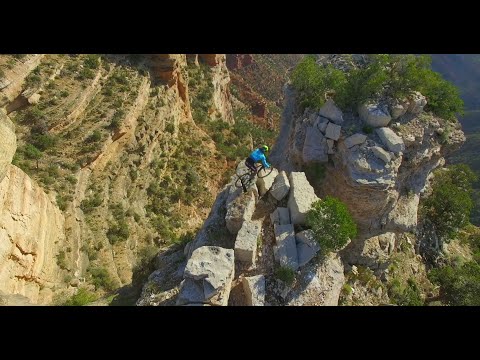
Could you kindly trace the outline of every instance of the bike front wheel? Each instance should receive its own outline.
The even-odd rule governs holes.
[[[263,166],[261,166],[257,172],[257,174],[258,178],[262,178],[266,177],[271,174],[273,170],[273,166],[268,167],[270,168],[266,168]]]

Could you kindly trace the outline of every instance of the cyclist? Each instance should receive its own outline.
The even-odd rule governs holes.
[[[266,145],[264,145],[254,150],[245,161],[246,166],[253,172],[251,173],[256,173],[257,170],[255,166],[256,163],[261,162],[265,168],[269,168],[271,166],[267,161],[265,154],[265,153],[269,151],[269,147]]]

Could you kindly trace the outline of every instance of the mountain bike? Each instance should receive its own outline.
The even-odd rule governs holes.
[[[237,167],[236,174],[238,178],[235,183],[235,186],[239,188],[242,187],[245,193],[251,185],[255,183],[256,178],[263,178],[271,174],[273,170],[273,166],[266,168],[261,164],[255,164],[256,170],[255,172],[245,166],[243,167],[241,162]]]

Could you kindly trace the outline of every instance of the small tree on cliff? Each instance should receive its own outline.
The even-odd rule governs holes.
[[[333,197],[328,196],[323,200],[319,200],[313,204],[311,210],[307,213],[306,220],[307,225],[311,228],[315,236],[321,247],[321,251],[324,253],[341,249],[349,240],[357,235],[357,227],[345,204]]]
[[[472,183],[476,180],[476,176],[468,166],[464,164],[449,166],[447,171],[441,170],[436,172],[432,188],[432,194],[424,201],[422,209],[423,215],[434,227],[436,233],[442,242],[447,242],[456,234],[458,230],[468,225],[471,211],[473,207],[472,192]]]
[[[36,160],[36,169],[38,170],[39,159],[40,161],[41,157],[42,159],[43,153],[33,145],[29,144],[28,143],[25,147],[24,152],[25,156],[29,159],[34,160]]]

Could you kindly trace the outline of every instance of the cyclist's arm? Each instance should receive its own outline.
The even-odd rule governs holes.
[[[269,168],[270,166],[271,165],[267,163],[266,159],[267,158],[263,155],[261,159],[262,163],[265,168]]]

